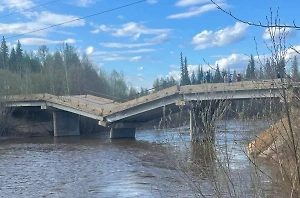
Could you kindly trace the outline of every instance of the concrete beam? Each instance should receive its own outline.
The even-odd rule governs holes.
[[[177,103],[175,102],[181,99],[179,94],[174,94],[174,95],[152,101],[126,109],[122,111],[109,115],[106,117],[107,121],[112,123],[123,119],[128,118],[150,111],[161,108],[165,106],[171,105]]]
[[[63,111],[54,111],[53,114],[54,133],[54,136],[58,137],[61,136],[75,136],[80,135],[79,122],[79,115]]]
[[[98,125],[105,127],[114,128],[136,128],[144,124],[146,123],[144,122],[124,122],[112,123],[108,123],[104,121],[98,121]]]
[[[134,140],[135,136],[135,133],[136,129],[134,128],[111,128],[110,133],[110,139],[114,139],[127,138],[133,138]]]
[[[83,116],[97,120],[103,120],[103,116],[98,115],[94,115],[96,114],[91,112],[91,113],[83,111],[84,110],[77,109],[70,107],[58,104],[51,102],[47,102],[46,105],[47,107],[46,108],[52,107],[57,109],[60,110],[66,111],[69,112]]]
[[[5,103],[6,107],[35,107],[42,106],[46,104],[46,102],[42,101],[19,101],[13,102],[15,101],[10,101]]]

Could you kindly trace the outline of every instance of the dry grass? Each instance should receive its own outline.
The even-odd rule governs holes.
[[[283,131],[285,131],[285,127],[287,126],[288,122],[287,123],[287,118],[284,118],[272,125],[266,130],[256,137],[256,139],[249,143],[248,147],[248,151],[250,155],[257,156],[259,155],[268,149],[282,134]]]

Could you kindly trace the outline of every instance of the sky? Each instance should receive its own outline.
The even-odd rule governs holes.
[[[23,50],[36,51],[40,45],[47,45],[52,52],[58,49],[60,44],[66,42],[75,47],[80,54],[86,53],[94,63],[97,70],[104,70],[109,73],[113,70],[122,71],[128,83],[138,88],[143,87],[151,88],[156,78],[173,76],[177,81],[180,76],[180,53],[187,57],[189,72],[195,71],[199,65],[203,65],[204,70],[215,70],[217,63],[221,69],[240,72],[244,71],[252,54],[257,58],[267,56],[271,53],[266,46],[271,42],[265,28],[252,26],[239,22],[227,14],[218,9],[210,0],[148,0],[125,7],[125,5],[137,2],[138,0],[6,0],[0,0],[0,37],[4,36],[11,49],[20,40]],[[300,1],[264,0],[243,1],[239,0],[215,0],[218,5],[235,16],[245,21],[267,24],[266,17],[270,17],[270,7],[275,15],[279,7],[279,16],[282,24],[292,25],[294,21],[300,26],[300,14],[298,10],[300,6]],[[300,50],[299,36],[297,30],[287,29],[288,33],[286,43]],[[296,53],[292,50],[288,50],[287,59],[292,58]]]

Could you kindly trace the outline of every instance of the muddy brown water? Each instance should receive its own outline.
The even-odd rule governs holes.
[[[86,135],[78,137],[46,137],[0,140],[0,197],[91,197],[117,198],[134,197],[195,197],[202,196],[195,191],[195,187],[189,185],[192,181],[200,185],[204,194],[209,197],[216,197],[213,190],[211,179],[217,163],[213,161],[207,162],[203,153],[197,156],[190,142],[188,128],[184,127],[180,129],[172,129],[159,131],[155,130],[147,130],[137,131],[135,140],[126,139],[118,140],[110,140],[107,134]],[[219,159],[230,159],[230,173],[239,197],[253,197],[253,187],[250,175],[251,171],[249,161],[244,152],[244,148],[248,140],[254,137],[252,131],[258,128],[266,128],[266,122],[221,121],[216,126],[215,145]],[[194,160],[205,161],[202,165],[202,174],[192,168],[188,172],[193,175],[191,180],[187,179],[178,169],[176,159],[183,159],[185,163],[190,163]],[[258,185],[263,187],[267,197],[280,197],[278,189],[267,177]],[[268,165],[261,166],[268,172]]]

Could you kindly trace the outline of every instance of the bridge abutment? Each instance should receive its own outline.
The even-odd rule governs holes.
[[[111,128],[110,133],[110,139],[115,139],[126,138],[130,138],[134,139],[135,137],[136,128]]]
[[[80,135],[79,120],[79,115],[74,114],[69,112],[63,111],[54,111],[53,114],[54,135],[55,136],[57,137],[62,136],[75,136]]]

